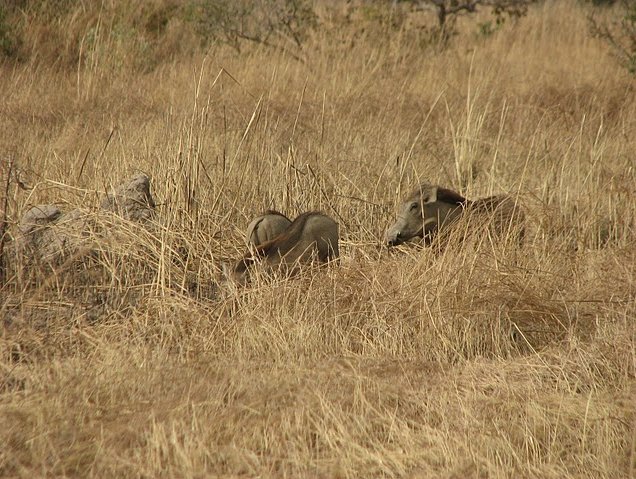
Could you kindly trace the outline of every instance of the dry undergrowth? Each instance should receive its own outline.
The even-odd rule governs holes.
[[[585,7],[568,1],[535,7],[523,21],[505,26],[488,39],[477,38],[468,23],[447,51],[419,50],[398,35],[382,43],[363,37],[344,46],[326,34],[314,37],[305,64],[278,53],[256,49],[239,55],[222,48],[161,63],[149,74],[108,63],[108,35],[93,64],[70,71],[33,60],[0,66],[0,160],[16,160],[9,201],[12,230],[30,205],[53,202],[94,212],[105,189],[140,170],[151,176],[159,222],[148,230],[115,218],[95,218],[118,232],[96,252],[75,254],[60,266],[8,267],[9,279],[1,290],[0,393],[0,475],[16,477],[605,477],[634,477],[636,469],[636,246],[636,169],[636,98],[633,81],[586,32]],[[409,244],[388,252],[380,243],[399,200],[421,177],[454,188],[471,198],[506,192],[518,197],[529,219],[523,247],[481,235],[437,250]],[[308,270],[292,279],[254,277],[250,287],[219,291],[220,265],[245,251],[243,232],[251,217],[270,206],[291,215],[318,208],[338,220],[342,236],[340,264]]]

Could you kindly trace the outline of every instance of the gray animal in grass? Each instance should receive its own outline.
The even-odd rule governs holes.
[[[326,263],[339,257],[339,226],[332,218],[319,212],[308,212],[302,214],[293,221],[286,231],[273,239],[259,245],[238,261],[229,275],[234,281],[245,282],[251,268],[259,261],[263,262],[269,270],[280,270],[287,273],[293,273],[302,264],[307,264],[315,260],[321,263]]]
[[[251,221],[247,228],[246,237],[248,246],[258,246],[272,240],[287,230],[292,223],[285,215],[273,210],[267,210],[266,212]]]
[[[471,226],[478,228],[487,227],[489,231],[499,236],[507,237],[508,232],[515,233],[517,241],[522,241],[524,233],[523,225],[525,216],[515,199],[506,195],[500,195],[474,200],[469,200],[449,189],[423,183],[401,204],[397,220],[388,230],[386,234],[386,241],[389,246],[399,245],[415,237],[424,238],[426,244],[430,244],[440,231],[446,231],[462,217],[467,217],[472,221]]]

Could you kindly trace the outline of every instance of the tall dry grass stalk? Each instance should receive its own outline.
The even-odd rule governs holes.
[[[117,48],[115,33],[102,26],[91,34],[92,52],[70,70],[37,58],[0,66],[0,160],[11,161],[24,190],[11,181],[9,208],[13,235],[21,214],[34,204],[57,203],[67,210],[79,207],[112,235],[94,255],[76,255],[59,267],[8,268],[0,309],[0,476],[146,477],[634,477],[636,466],[636,290],[635,207],[636,107],[633,78],[614,64],[603,45],[587,37],[585,7],[573,2],[545,2],[484,40],[467,20],[448,50],[418,48],[402,30],[382,41],[344,31],[315,34],[305,51],[306,63],[257,46],[239,55],[220,47],[201,53],[162,56],[152,69],[139,71],[137,53]],[[410,245],[388,252],[380,243],[400,199],[422,178],[454,188],[470,198],[505,192],[517,196],[528,216],[527,242],[518,248],[484,235],[437,250]],[[340,222],[341,263],[286,279],[255,276],[250,286],[219,292],[220,264],[244,253],[243,231],[252,217],[270,206],[292,217],[306,210],[320,209]],[[95,213],[100,196],[112,185],[139,171],[151,175],[159,222],[150,229]],[[60,21],[72,31],[79,14]],[[86,49],[84,36],[71,45]]]

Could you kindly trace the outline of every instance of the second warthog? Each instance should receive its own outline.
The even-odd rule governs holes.
[[[501,238],[513,237],[517,241],[523,241],[525,216],[514,198],[506,195],[499,195],[470,201],[454,191],[427,183],[423,183],[415,190],[407,198],[401,205],[397,220],[388,230],[386,234],[386,241],[389,246],[399,245],[413,238],[420,237],[428,244],[441,232],[450,231],[463,217],[471,221],[466,225],[472,229],[483,229]]]
[[[327,215],[317,212],[307,212],[298,216],[284,232],[273,239],[259,245],[249,252],[236,263],[232,271],[232,278],[240,282],[244,282],[250,268],[259,261],[264,263],[267,269],[275,271],[279,270],[285,273],[291,273],[298,269],[301,265],[310,263],[314,260],[321,263],[326,263],[337,258],[339,254],[339,228],[337,223]]]
[[[246,236],[248,246],[258,246],[272,240],[287,230],[292,223],[285,215],[273,210],[267,210],[266,212],[252,220],[247,227]]]

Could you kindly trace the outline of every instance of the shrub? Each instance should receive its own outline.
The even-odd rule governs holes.
[[[306,0],[280,0],[268,1],[238,0],[234,2],[229,2],[222,0],[201,0],[194,4],[194,19],[198,25],[198,30],[205,40],[228,44],[240,52],[242,46],[246,41],[260,44],[285,51],[298,58],[296,51],[301,49],[309,33],[317,24],[317,17],[310,3]]]
[[[20,41],[9,21],[9,11],[7,6],[0,6],[0,56],[12,57],[17,54]]]
[[[610,46],[614,55],[622,66],[626,68],[631,74],[636,74],[636,0],[624,0],[616,2],[617,6],[616,12],[610,20],[599,20],[596,14],[589,15],[589,20],[590,30],[593,36],[600,38]]]

